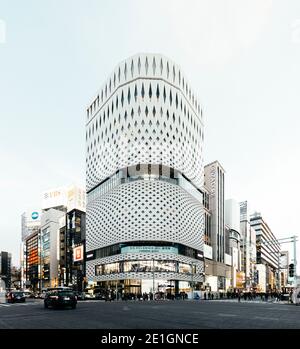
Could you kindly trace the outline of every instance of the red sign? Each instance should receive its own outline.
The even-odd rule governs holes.
[[[75,247],[73,251],[74,260],[75,262],[83,260],[83,245],[80,246],[76,247]]]

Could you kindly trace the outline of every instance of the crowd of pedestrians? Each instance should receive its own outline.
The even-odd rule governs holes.
[[[249,292],[237,291],[231,292],[233,291],[227,291],[226,293],[222,292],[213,292],[207,291],[209,292],[204,292],[203,296],[204,300],[225,299],[236,299],[239,301],[243,300],[248,301],[254,301],[258,300],[265,301],[281,301],[286,300],[284,294],[281,292]]]
[[[267,302],[270,301],[275,302],[280,301],[287,300],[287,295],[281,292],[247,292],[239,290],[234,291],[220,292],[205,291],[195,292],[194,297],[192,298],[199,300],[214,300],[231,299],[235,299],[240,302],[241,301],[263,301]],[[118,294],[118,300],[129,301],[142,301],[165,300],[184,300],[188,299],[188,294],[185,292],[181,292],[177,294],[172,293],[168,292],[156,292],[155,294],[151,292],[147,293],[145,292],[143,293],[128,293]],[[113,291],[106,293],[106,299],[111,300],[116,300],[116,293]]]
[[[152,300],[184,300],[188,298],[188,295],[184,292],[182,292],[178,294],[174,294],[167,292],[156,292],[154,295],[152,292],[148,293],[144,292],[146,293],[133,294],[135,293],[124,293],[121,298],[121,299],[126,301],[129,300],[141,300],[145,301]]]

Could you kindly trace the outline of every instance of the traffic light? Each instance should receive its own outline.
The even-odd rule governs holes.
[[[290,264],[289,267],[289,277],[294,277],[294,264]]]

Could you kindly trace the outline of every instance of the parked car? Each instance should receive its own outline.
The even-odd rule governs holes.
[[[75,292],[71,291],[68,291],[58,290],[56,291],[51,291],[47,293],[45,298],[44,301],[44,307],[48,309],[49,306],[54,308],[57,307],[66,307],[70,306],[73,309],[75,309],[77,304],[77,298]]]
[[[77,300],[85,300],[86,298],[86,294],[83,292],[77,292],[76,294]]]
[[[86,300],[91,299],[96,299],[96,296],[94,294],[90,293],[87,293],[86,291],[85,295],[85,299],[88,299]]]
[[[18,291],[12,291],[8,293],[7,298],[8,302],[10,303],[21,302],[25,302],[26,299],[25,296],[24,292]]]
[[[107,300],[107,296],[105,294],[101,293],[96,293],[95,295],[95,299],[100,300]]]
[[[25,296],[25,298],[34,298],[34,296],[33,292],[29,291],[25,291],[23,292]]]

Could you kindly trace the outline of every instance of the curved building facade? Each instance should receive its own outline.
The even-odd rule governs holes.
[[[202,204],[203,168],[202,148],[203,144],[203,132],[202,109],[180,68],[166,57],[154,54],[137,54],[119,64],[95,97],[87,109],[86,130],[87,230],[86,234],[87,268],[87,276],[104,288],[118,287],[120,292],[137,293],[159,291],[176,293],[188,289],[191,283],[203,282],[203,240],[204,220]]]

